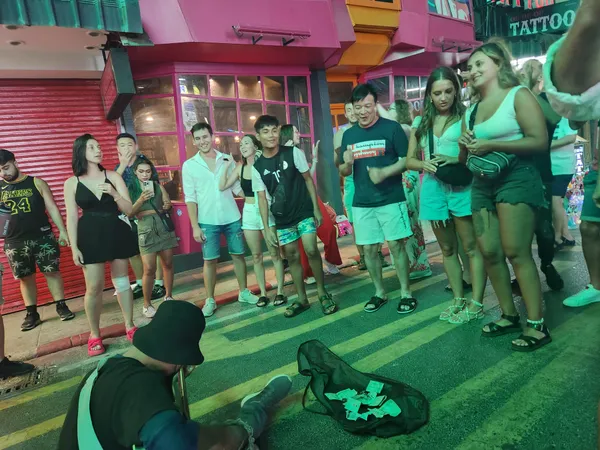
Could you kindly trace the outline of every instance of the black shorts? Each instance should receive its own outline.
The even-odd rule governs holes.
[[[552,185],[552,196],[564,198],[566,194],[567,188],[573,177],[573,175],[554,175]]]
[[[42,273],[50,273],[59,271],[60,259],[60,248],[56,238],[52,232],[37,239],[14,242],[5,242],[4,249],[6,255],[14,277],[17,279],[23,278],[36,273],[36,265]]]

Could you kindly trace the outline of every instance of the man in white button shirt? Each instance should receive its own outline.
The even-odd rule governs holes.
[[[227,163],[231,157],[213,149],[213,130],[208,123],[198,123],[191,128],[193,141],[198,153],[184,163],[182,169],[183,187],[186,203],[195,241],[203,244],[204,270],[204,280],[207,293],[207,299],[202,311],[206,317],[213,315],[217,307],[214,297],[217,261],[220,255],[220,246],[221,234],[225,235],[229,253],[232,259],[240,290],[238,301],[255,305],[259,299],[247,289],[247,270],[244,257],[245,249],[241,224],[241,216],[233,194],[243,195],[238,181],[231,188],[221,191],[218,186],[224,170],[232,171],[234,166]]]

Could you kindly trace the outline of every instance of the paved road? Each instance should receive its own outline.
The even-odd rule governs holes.
[[[415,294],[420,300],[419,310],[408,316],[397,315],[395,299],[375,314],[362,313],[363,304],[373,291],[367,275],[351,267],[329,281],[329,286],[341,306],[341,312],[324,318],[316,304],[307,312],[292,320],[283,318],[281,309],[268,308],[264,310],[236,304],[221,308],[210,321],[201,345],[207,361],[192,374],[188,382],[192,416],[203,423],[234,417],[244,395],[259,388],[274,374],[283,372],[293,376],[293,393],[279,409],[272,426],[260,444],[261,449],[334,449],[338,450],[437,449],[558,449],[591,450],[597,447],[597,406],[600,399],[600,338],[600,304],[579,310],[564,309],[560,300],[583,287],[586,279],[580,248],[560,253],[555,264],[566,280],[564,293],[551,293],[545,285],[546,317],[554,338],[553,344],[533,354],[513,353],[510,349],[511,335],[490,340],[480,338],[480,324],[499,315],[496,299],[491,293],[485,298],[486,318],[479,323],[455,326],[439,321],[437,316],[450,299],[443,289],[446,283],[439,257],[434,257],[434,276],[414,283]],[[431,402],[431,418],[429,424],[413,434],[385,440],[355,436],[345,433],[330,418],[303,411],[300,403],[301,393],[308,380],[297,373],[296,354],[299,344],[310,339],[319,339],[356,368],[403,381],[422,391]],[[27,390],[17,397],[0,393],[0,449],[51,449],[55,447],[65,411],[81,375],[90,367],[82,348],[69,352],[70,365],[62,362],[48,383],[35,390]],[[394,299],[399,287],[393,270],[385,271],[387,288]],[[111,351],[122,351],[126,346],[122,339],[112,345]]]

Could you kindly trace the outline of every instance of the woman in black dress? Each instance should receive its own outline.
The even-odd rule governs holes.
[[[88,341],[88,356],[94,356],[105,352],[99,328],[105,273],[105,263],[109,262],[111,266],[111,276],[123,314],[128,340],[132,341],[136,328],[133,322],[133,295],[129,285],[128,270],[128,258],[136,254],[135,241],[127,216],[132,210],[132,205],[126,185],[120,175],[113,171],[107,171],[101,166],[102,154],[99,143],[88,133],[76,139],[73,146],[72,166],[74,175],[65,182],[64,193],[67,215],[67,229],[72,248],[74,263],[83,269],[86,284],[85,309],[91,331]],[[82,210],[83,214],[80,218],[78,209]]]

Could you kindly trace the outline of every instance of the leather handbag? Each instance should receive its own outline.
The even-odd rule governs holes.
[[[171,232],[175,231],[175,226],[171,216],[169,212],[167,211],[160,212],[155,205],[153,200],[151,200],[150,203],[156,213],[163,224],[164,227],[166,232]]]
[[[463,187],[467,186],[472,183],[473,173],[463,164],[459,163],[457,164],[449,164],[437,167],[435,177],[444,183],[454,186]],[[431,128],[428,133],[429,153],[430,159],[432,159],[434,154],[433,143],[433,131]]]
[[[508,153],[494,151],[482,156],[469,154],[467,158],[466,165],[474,175],[482,179],[493,180],[497,179],[504,175],[517,161],[517,156],[513,154],[506,154]],[[473,131],[478,106],[478,102],[472,111],[469,122],[469,130]]]

